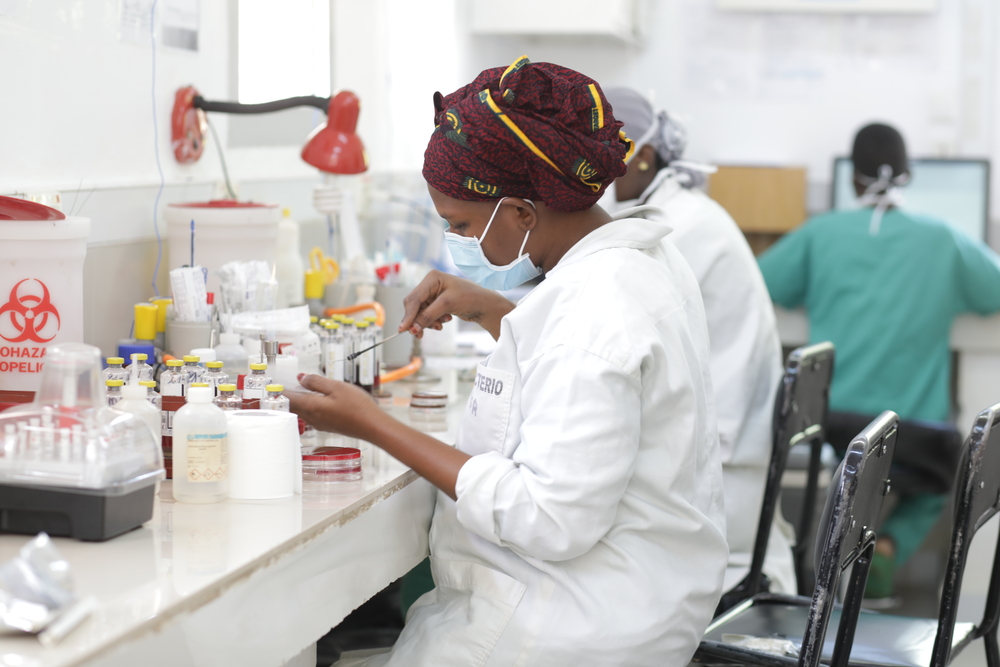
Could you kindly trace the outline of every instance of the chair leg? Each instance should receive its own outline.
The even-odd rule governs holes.
[[[987,660],[987,667],[1000,667],[1000,647],[998,649],[997,628],[995,627],[985,633],[983,637]]]
[[[850,579],[838,628],[837,637],[831,662],[831,667],[847,667],[853,643],[858,617],[860,613],[864,590],[874,549],[874,543],[855,562],[851,569]]]

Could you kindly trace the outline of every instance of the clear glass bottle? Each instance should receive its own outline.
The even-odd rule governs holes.
[[[223,501],[228,494],[228,451],[227,422],[224,412],[214,404],[211,388],[192,386],[189,391],[186,404],[176,412],[173,422],[173,494],[176,501],[187,503],[211,503]]]
[[[122,389],[124,382],[119,379],[110,379],[105,381],[106,389],[106,395],[107,405],[110,407],[114,407],[122,398]]]
[[[213,395],[218,396],[218,386],[224,384],[230,384],[230,379],[228,374],[224,372],[224,362],[220,361],[211,361],[206,363],[207,369],[203,379],[213,390]]]
[[[290,412],[290,400],[282,394],[284,386],[280,384],[271,384],[266,386],[267,395],[260,401],[260,409]]]
[[[128,379],[129,372],[123,367],[124,359],[120,357],[110,357],[106,359],[108,367],[101,371],[102,381],[113,380],[122,380],[123,382]]]
[[[327,342],[325,353],[325,374],[327,378],[339,381],[345,381],[345,368],[354,364],[346,361],[347,354],[345,350],[344,336],[339,323],[329,320],[326,325]]]
[[[214,398],[213,403],[221,409],[225,411],[238,410],[242,410],[242,399],[236,395],[237,385],[230,383],[218,385],[218,395]]]
[[[166,362],[167,369],[160,375],[160,392],[162,396],[185,396],[186,380],[187,374],[183,367],[185,362],[177,359],[171,359]]]
[[[162,397],[156,390],[156,382],[151,380],[141,380],[139,384],[147,388],[146,399],[158,410],[162,410]]]
[[[321,332],[321,326],[319,322],[319,317],[311,314],[310,319],[310,330],[319,335]]]
[[[375,348],[373,394],[378,394],[381,390],[381,378],[380,378],[382,359],[382,346]],[[373,316],[369,316],[364,319],[369,323],[375,343],[380,343],[383,339],[384,333],[383,329],[377,322],[377,317]]]
[[[368,350],[375,342],[369,323],[365,321],[356,323],[356,350],[365,350],[355,360],[355,384],[364,389],[369,393],[373,393],[374,379],[375,353],[377,348]]]
[[[138,380],[141,381],[154,380],[154,368],[147,363],[148,355],[144,353],[137,353],[132,355],[132,360],[127,370],[130,379],[131,375],[131,364],[138,364]]]
[[[321,330],[317,334],[320,341],[320,372],[325,375],[326,371],[327,354],[327,350],[329,338],[329,332],[326,327],[330,320],[324,319],[321,322]]]
[[[183,358],[184,365],[183,369],[186,374],[185,383],[188,388],[193,384],[204,382],[204,377],[206,370],[200,363],[200,357],[192,355],[185,355]]]
[[[356,373],[357,359],[346,361],[353,353],[357,348],[357,334],[356,323],[354,318],[342,317],[340,321],[340,331],[342,331],[345,359],[343,366],[344,381],[354,384],[356,380]]]
[[[251,373],[244,380],[243,399],[263,399],[265,395],[267,385],[271,384],[271,377],[266,373],[267,367],[267,363],[254,363],[250,365]]]

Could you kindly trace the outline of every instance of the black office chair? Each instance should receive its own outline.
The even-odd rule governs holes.
[[[825,439],[824,424],[827,413],[829,392],[834,367],[835,351],[832,343],[824,342],[799,348],[789,354],[784,374],[778,389],[772,424],[772,449],[764,494],[749,572],[734,588],[724,594],[716,611],[717,616],[759,593],[769,591],[770,580],[762,571],[775,512],[779,502],[782,477],[786,467],[789,450],[793,445],[803,442],[810,443],[810,459],[803,511],[797,529],[798,542],[794,551],[796,575],[799,582],[803,581],[802,562],[805,555],[804,543],[809,532],[816,502],[821,449]]]
[[[817,667],[829,652],[824,650],[827,629],[835,613],[835,599],[841,574],[850,567],[850,577],[843,607],[840,611],[837,635],[832,647],[832,658],[823,660],[833,667],[845,667],[848,663],[876,537],[874,529],[889,485],[888,475],[896,439],[898,418],[893,412],[884,412],[853,440],[832,481],[817,539],[816,585],[811,598],[761,593],[742,603],[714,621],[708,628],[694,657],[695,662],[740,664],[745,665]],[[798,656],[751,648],[735,643],[742,637],[785,640],[796,646]]]
[[[984,615],[980,623],[956,623],[962,581],[971,543],[976,531],[1000,510],[1000,427],[1000,403],[980,413],[962,451],[955,493],[955,520],[938,619],[913,618],[870,612],[863,612],[859,618],[850,665],[890,665],[894,667],[946,667],[961,650],[980,637],[984,640],[988,667],[1000,667],[997,632],[1000,615],[1000,544],[996,549]]]

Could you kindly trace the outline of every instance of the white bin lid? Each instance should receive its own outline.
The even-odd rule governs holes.
[[[0,240],[47,240],[87,238],[90,228],[90,219],[76,216],[67,218],[61,211],[33,202],[13,197],[0,196]]]
[[[257,224],[276,225],[280,218],[279,205],[254,202],[244,202],[232,200],[212,200],[206,202],[174,203],[167,206],[165,218],[169,224],[188,224],[192,218],[198,224],[221,225],[236,225]]]

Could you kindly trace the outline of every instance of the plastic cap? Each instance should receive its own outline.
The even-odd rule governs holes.
[[[106,386],[111,387],[120,387],[124,385],[124,381],[119,379],[110,379],[105,382]]]
[[[189,388],[186,399],[188,403],[211,403],[213,398],[213,392],[208,386],[199,386],[195,384]]]
[[[217,386],[218,391],[231,392],[235,392],[237,388],[235,384],[228,383],[226,384],[221,384]]]
[[[373,315],[369,315],[364,318],[365,320],[366,321],[372,324],[373,324],[377,322],[377,317]]]
[[[156,382],[152,380],[144,380],[139,382],[139,385],[144,386],[142,387],[151,388],[149,387],[155,388],[156,386]]]
[[[186,355],[182,358],[184,363],[197,363],[200,361],[200,357],[192,355]]]
[[[346,317],[344,317],[341,321],[342,323],[351,325],[356,323],[355,319]]]
[[[285,218],[289,218],[291,215],[290,209],[286,207],[282,209],[282,216]]]
[[[284,386],[280,384],[270,384],[265,387],[266,391],[271,392],[281,392],[284,390]]]
[[[323,274],[320,271],[308,270],[305,273],[305,279],[304,294],[306,299],[322,299],[324,295],[325,283]]]
[[[121,357],[108,357],[106,362],[110,365],[119,364],[119,365],[124,364],[124,359]]]
[[[190,387],[195,388],[208,388],[211,386],[207,383],[203,383],[202,382],[198,383],[191,383]]]
[[[138,340],[151,340],[155,339],[157,331],[157,319],[159,312],[159,308],[156,304],[146,303],[142,303],[134,305],[135,329],[135,338]]]
[[[317,323],[319,320],[320,319],[316,316],[310,316],[310,323]]]
[[[170,298],[160,298],[156,299],[152,299],[150,302],[157,306],[156,329],[157,333],[161,333],[165,332],[168,306],[172,305],[174,299]]]
[[[183,366],[183,361],[175,359],[172,359],[165,362],[168,367],[178,367]]]
[[[220,344],[229,345],[239,345],[241,341],[241,336],[237,333],[230,332],[228,333],[220,333],[219,338]]]
[[[221,361],[210,361],[206,363],[206,367],[215,369],[216,368],[222,368],[225,364]]]
[[[145,400],[147,396],[147,388],[139,384],[130,384],[122,386],[122,395],[125,400]]]
[[[333,330],[338,329],[340,328],[340,324],[338,322],[332,321],[327,321],[324,326],[327,330]]]
[[[130,355],[130,359],[134,357],[136,361],[146,361],[148,358],[148,354],[144,353],[136,353],[132,355]]]
[[[251,370],[266,370],[267,368],[267,364],[265,363],[253,363],[249,365],[249,366]]]
[[[356,328],[362,329],[366,328],[370,326],[370,323],[366,321],[360,321],[355,324]]]

